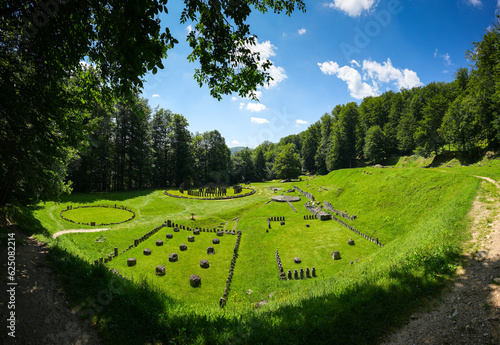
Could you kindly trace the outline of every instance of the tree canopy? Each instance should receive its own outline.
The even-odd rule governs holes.
[[[289,143],[284,146],[281,152],[277,155],[275,163],[275,168],[277,177],[284,179],[290,179],[297,178],[300,173],[300,159],[298,154],[295,149],[295,145],[293,143]]]
[[[95,109],[110,109],[121,100],[135,106],[135,94],[142,88],[145,74],[161,69],[169,51],[178,43],[168,26],[162,29],[160,14],[168,11],[167,0],[139,0],[135,1],[107,0],[71,1],[53,0],[36,2],[25,0],[5,0],[1,4],[0,57],[0,158],[0,205],[16,199],[26,203],[39,199],[56,197],[63,189],[67,166],[76,152],[89,142],[99,117]],[[253,10],[265,13],[269,10],[289,15],[295,10],[306,11],[303,0],[233,0],[229,1],[209,0],[185,0],[180,22],[193,21],[195,28],[187,37],[192,50],[190,61],[199,61],[199,67],[193,75],[200,85],[207,84],[211,95],[219,99],[226,94],[237,93],[241,96],[256,95],[252,92],[272,79],[267,71],[270,66],[269,61],[261,61],[259,54],[251,49],[256,40],[246,22]],[[134,113],[144,117],[144,107],[137,105]],[[179,161],[181,156],[174,156],[170,159]]]

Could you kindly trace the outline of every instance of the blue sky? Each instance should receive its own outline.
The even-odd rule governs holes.
[[[274,142],[287,135],[300,133],[337,105],[355,101],[359,104],[364,97],[426,84],[436,81],[452,82],[456,69],[470,65],[465,56],[465,51],[472,48],[472,42],[480,41],[484,33],[494,22],[500,0],[320,0],[306,2],[306,13],[295,12],[290,16],[254,12],[249,19],[251,32],[259,37],[256,49],[274,64],[270,74],[275,78],[272,84],[258,90],[259,102],[243,99],[235,95],[224,96],[220,102],[212,98],[207,87],[200,88],[192,76],[198,64],[186,61],[190,50],[185,38],[191,28],[190,23],[179,24],[182,1],[169,2],[169,14],[161,17],[162,25],[167,25],[179,42],[164,62],[165,68],[154,75],[147,75],[143,93],[153,108],[157,106],[181,114],[188,119],[190,132],[203,132],[217,129],[225,139],[228,147],[243,146],[254,148],[266,140]]]

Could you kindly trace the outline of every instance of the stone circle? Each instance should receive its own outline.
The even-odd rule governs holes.
[[[173,228],[174,232],[179,232],[180,231],[179,227],[175,227]]]
[[[217,236],[223,236],[224,234],[224,232],[222,231],[218,231],[217,234]]]
[[[339,260],[341,259],[340,252],[338,251],[334,251],[331,256],[333,256],[331,257],[335,260]]]
[[[157,239],[159,240],[156,240],[156,246],[163,246],[163,241],[161,239]]]
[[[198,229],[194,229],[193,232],[194,235],[199,235],[200,234],[200,230]]]
[[[79,224],[94,226],[102,226],[118,224],[124,223],[133,220],[136,216],[135,212],[123,206],[119,206],[115,205],[99,205],[77,206],[67,206],[67,209],[60,211],[60,217],[64,220],[72,223]],[[96,208],[115,209],[128,212],[131,214],[131,217],[125,220],[113,223],[101,223],[93,221],[89,221],[88,223],[81,222],[77,222],[67,218],[63,214],[63,213],[74,210],[80,208]]]
[[[173,235],[169,233],[167,233],[166,236],[167,239],[172,239],[173,237]]]
[[[190,285],[193,287],[197,287],[201,286],[201,278],[197,275],[191,275],[190,278]]]
[[[355,245],[355,243],[353,239],[349,239],[348,242],[349,245]]]
[[[186,251],[187,249],[187,245],[183,244],[181,244],[179,248],[180,248],[181,251]]]
[[[295,257],[294,260],[294,261],[296,264],[300,264],[301,263],[301,259],[299,257]]]
[[[215,250],[214,247],[208,247],[207,250],[207,254],[209,255],[213,255],[215,254]]]
[[[149,248],[145,248],[143,251],[143,254],[146,255],[151,255],[151,250]]]
[[[194,242],[195,240],[194,236],[188,236],[188,242]]]
[[[127,266],[132,267],[130,266],[135,266],[136,264],[136,258],[128,258],[127,261]]]
[[[212,243],[215,244],[219,244],[220,242],[221,241],[217,238],[213,239],[212,238]]]

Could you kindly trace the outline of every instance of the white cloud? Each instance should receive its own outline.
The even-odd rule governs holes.
[[[302,28],[298,30],[298,34],[300,35],[304,35],[305,34],[307,30],[304,28]]]
[[[417,86],[421,86],[422,84],[419,78],[415,72],[407,69],[402,70],[394,67],[390,59],[386,60],[388,61],[381,64],[377,62],[365,60],[363,62],[363,70],[367,71],[368,77],[377,81],[385,83],[389,83],[393,81],[396,86],[400,89],[404,88],[409,89]]]
[[[268,60],[272,62],[269,58],[276,55],[275,51],[277,48],[268,41],[260,43],[256,39],[256,44],[248,48],[253,52],[259,52],[261,60],[260,62],[260,66]],[[287,78],[285,70],[281,67],[275,66],[274,63],[271,67],[266,70],[273,79],[269,83],[264,86],[267,88],[272,88],[277,86],[281,82]]]
[[[252,97],[250,96],[255,96],[255,98],[260,99],[262,96],[262,91],[252,91],[247,98],[249,99]]]
[[[297,125],[303,125],[308,124],[308,121],[303,120],[299,119],[297,119],[296,122]]]
[[[441,56],[445,62],[445,65],[449,66],[450,64],[451,66],[451,59],[449,54],[447,53],[443,55],[441,55]]]
[[[392,83],[400,90],[403,88],[410,89],[414,87],[423,85],[415,72],[408,69],[398,69],[393,66],[390,59],[386,60],[388,61],[381,64],[374,61],[364,60],[362,70],[364,71],[364,75],[354,68],[349,66],[340,67],[336,62],[331,62],[317,63],[323,73],[329,75],[335,75],[340,79],[347,83],[348,88],[350,92],[351,97],[358,99],[362,99],[369,96],[377,96],[379,93],[379,83]],[[359,66],[359,63],[353,63],[351,60],[351,64]],[[371,85],[367,82],[371,82]]]
[[[152,96],[153,98],[160,97],[160,95],[158,94],[153,94]]]
[[[260,124],[264,124],[269,123],[269,120],[265,119],[266,118],[261,118],[251,117],[251,122],[253,123]]]
[[[231,101],[244,100],[251,100],[253,99],[252,96],[260,100],[262,96],[262,91],[250,91],[248,95],[245,97],[240,97],[232,96]],[[240,107],[242,104],[244,107],[245,103],[240,103]]]
[[[377,5],[378,1],[372,0],[334,0],[334,1],[325,5],[331,8],[343,11],[343,12],[352,17],[356,17],[360,16],[363,11],[369,11]]]
[[[277,49],[269,40],[264,42],[260,43],[256,39],[256,44],[249,47],[252,52],[257,52],[260,54],[261,60],[266,60],[270,58],[271,57],[276,55],[275,50]]]
[[[256,112],[258,113],[266,109],[266,106],[262,104],[258,103],[254,103],[250,102],[246,105],[246,110],[248,110],[252,112]]]
[[[376,84],[371,86],[364,82],[362,80],[361,74],[353,68],[348,66],[339,67],[339,65],[335,62],[329,61],[331,62],[317,63],[323,73],[329,75],[336,75],[340,79],[347,83],[350,94],[353,98],[360,99],[370,96],[377,96],[378,88]]]
[[[282,67],[278,67],[274,65],[272,65],[267,71],[273,79],[268,83],[270,84],[265,84],[265,88],[271,88],[275,87],[281,82],[287,78],[286,72],[285,71]]]
[[[451,57],[450,56],[448,53],[443,54],[439,54],[437,47],[434,54],[434,56],[435,58],[439,56],[441,58],[442,58],[446,66],[448,66],[452,65]]]
[[[241,110],[245,107],[245,103],[241,102],[240,101],[239,108]]]
[[[357,61],[353,59],[350,63],[352,64],[350,65],[354,65],[358,67],[362,67],[361,66]]]
[[[482,6],[482,4],[481,0],[467,0],[467,3],[475,7],[479,7],[478,8]]]
[[[194,30],[192,26],[193,25],[188,25],[186,29],[187,32],[189,33],[193,31]]]
[[[239,141],[235,140],[234,139],[231,143],[231,144],[239,146],[241,146],[241,143]]]

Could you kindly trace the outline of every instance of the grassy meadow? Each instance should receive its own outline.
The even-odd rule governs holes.
[[[47,241],[51,247],[51,266],[60,273],[61,281],[76,308],[88,316],[101,332],[104,342],[125,344],[200,343],[297,344],[308,343],[367,344],[375,342],[387,329],[400,323],[423,301],[439,292],[459,265],[463,242],[468,239],[468,212],[482,182],[472,175],[500,177],[500,165],[493,161],[489,166],[426,169],[416,168],[365,168],[338,170],[322,177],[306,177],[294,183],[265,182],[250,185],[257,193],[247,197],[228,200],[179,199],[164,195],[162,189],[100,194],[75,194],[63,198],[60,203],[41,203],[32,209],[31,229],[39,239]],[[110,226],[103,232],[65,234],[52,240],[51,235],[62,230],[73,229],[76,225],[59,218],[59,212],[69,206],[116,204],[133,210],[137,215],[132,221]],[[320,205],[327,200],[334,208],[358,216],[356,220],[341,220],[385,244],[380,248],[334,221],[304,220],[309,213],[304,206],[307,199],[292,203],[297,213],[287,203],[269,202],[270,197],[284,193],[274,192],[271,187],[289,189],[294,185],[313,194]],[[168,221],[193,228],[212,228],[243,231],[226,307],[220,310],[219,304],[228,276],[236,236],[229,234],[219,237],[213,232],[201,232],[192,243],[187,241],[191,232],[164,227],[144,242],[113,259],[105,269],[93,265],[94,260],[113,252],[115,247],[122,251],[144,234]],[[278,249],[285,272],[315,267],[318,277],[304,279],[280,280],[275,255]],[[190,274],[198,274],[203,280],[200,288],[192,288],[189,284]],[[285,217],[285,224],[274,221],[268,230],[267,217]],[[155,265],[165,265],[166,276],[155,276]],[[168,262],[168,255],[175,252],[179,255],[179,262]],[[130,256],[137,259],[137,266],[127,267],[126,261]],[[334,250],[340,251],[342,259],[333,261],[331,255]],[[211,266],[204,270],[199,264],[201,259],[207,259]],[[206,255],[207,246],[215,247],[215,255]],[[181,252],[178,246],[184,242],[189,250]],[[151,248],[152,255],[144,256],[143,248]],[[111,273],[108,269],[117,269],[123,278]],[[155,246],[156,239],[163,239],[163,246]],[[106,299],[99,299],[104,290],[110,296]],[[212,238],[220,238],[220,244],[212,245]],[[354,247],[347,244],[349,239],[356,241]],[[294,263],[294,257],[300,257],[301,264]],[[166,239],[167,233],[173,233],[173,239]],[[91,213],[94,208],[81,208]]]

